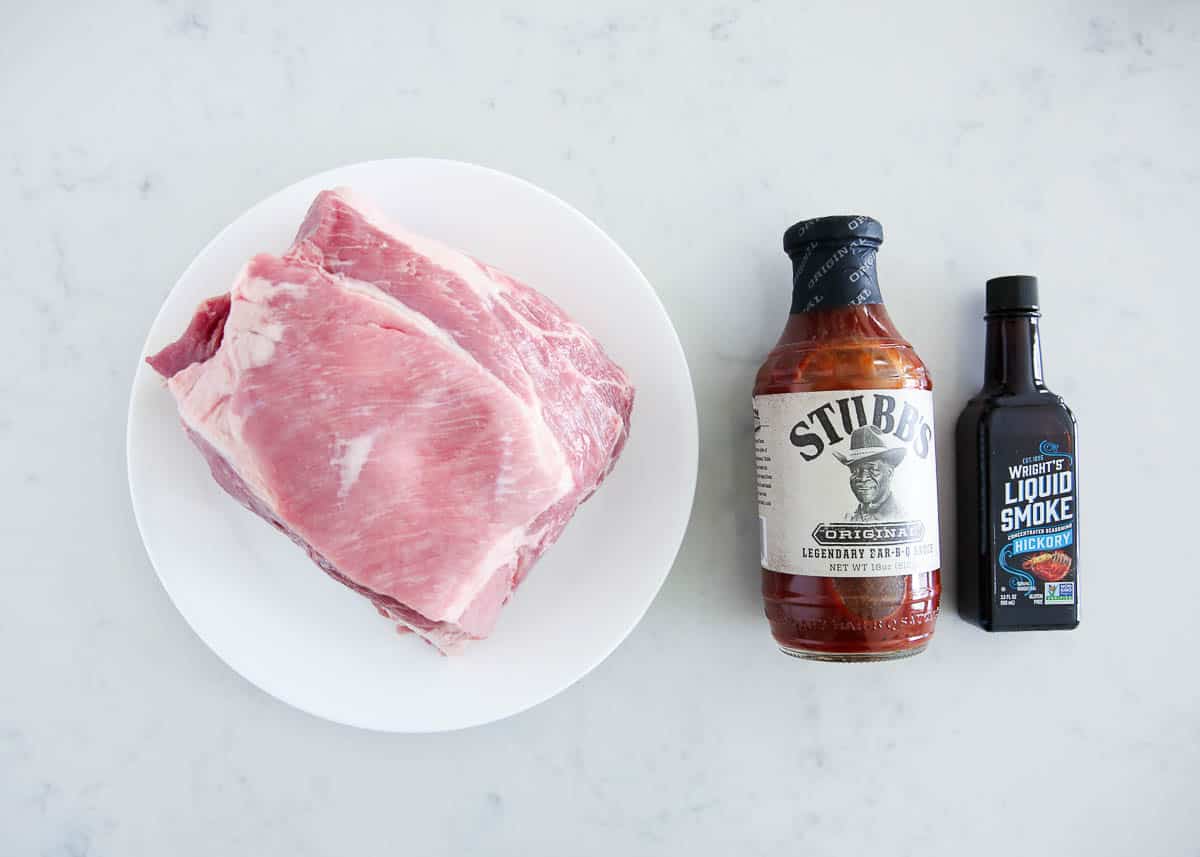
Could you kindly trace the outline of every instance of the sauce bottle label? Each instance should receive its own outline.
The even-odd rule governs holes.
[[[930,390],[891,389],[788,393],[754,396],[755,443],[762,568],[782,573],[826,577],[880,577],[932,572],[940,567],[932,398]]]
[[[993,451],[991,458],[991,508],[996,518],[990,522],[997,566],[994,595],[996,608],[1076,605],[1076,488],[1075,457],[1069,446],[1043,437],[1028,435]]]

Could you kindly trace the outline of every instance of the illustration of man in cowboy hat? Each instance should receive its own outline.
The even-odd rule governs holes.
[[[857,508],[845,515],[845,520],[851,522],[876,522],[902,520],[904,511],[892,493],[892,479],[894,471],[906,455],[906,448],[887,446],[882,433],[873,426],[865,426],[852,432],[848,452],[844,455],[835,450],[832,454],[850,469],[850,487],[858,502]]]

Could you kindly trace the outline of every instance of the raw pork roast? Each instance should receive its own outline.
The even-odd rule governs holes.
[[[314,201],[291,249],[282,257],[258,255],[246,265],[229,292],[202,304],[182,338],[148,359],[174,395],[183,424],[223,489],[291,538],[328,574],[370,599],[380,612],[448,653],[491,632],[501,606],[612,468],[627,438],[634,391],[627,377],[590,335],[545,297],[501,272],[452,249],[393,226],[343,189],[323,192]]]

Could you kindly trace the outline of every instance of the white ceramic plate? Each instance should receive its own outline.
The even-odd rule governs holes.
[[[266,692],[312,714],[359,727],[402,732],[442,731],[490,722],[522,711],[558,693],[592,670],[629,634],[649,606],[674,561],[689,517],[696,481],[698,442],[694,394],[680,342],[657,295],[631,260],[596,225],[565,203],[525,181],[479,166],[442,160],[402,159],[359,163],[307,178],[253,207],[220,233],[193,261],[168,296],[147,337],[143,358],[179,336],[199,301],[226,290],[243,263],[257,252],[283,252],[319,190],[345,185],[358,189],[402,225],[442,240],[510,273],[548,295],[591,332],[630,376],[637,389],[630,439],[614,472],[579,512],[505,608],[493,636],[454,658],[445,658],[413,636],[401,636],[361,597],[324,575],[296,546],[222,493],[179,424],[172,398],[149,367],[139,361],[131,398],[127,442],[128,470],[134,510],[149,556],[173,602],[200,637],[231,667]]]

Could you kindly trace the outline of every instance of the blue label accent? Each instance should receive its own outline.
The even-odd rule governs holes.
[[[1060,447],[1059,444],[1044,439],[1039,445],[1039,451],[1044,455],[1051,458],[1063,458],[1069,461],[1073,464],[1073,456],[1067,453],[1059,452]]]
[[[1035,552],[1050,551],[1057,550],[1073,544],[1073,529],[1068,529],[1062,532],[1035,536],[1018,537],[1012,541],[1011,546],[1013,555]]]
[[[1008,582],[1010,587],[1016,591],[1029,593],[1035,589],[1036,585],[1034,577],[1024,570],[1016,569],[1008,565],[1006,560],[1013,555],[1012,548],[1014,547],[1010,544],[1004,546],[999,555],[999,563],[1010,576]]]

